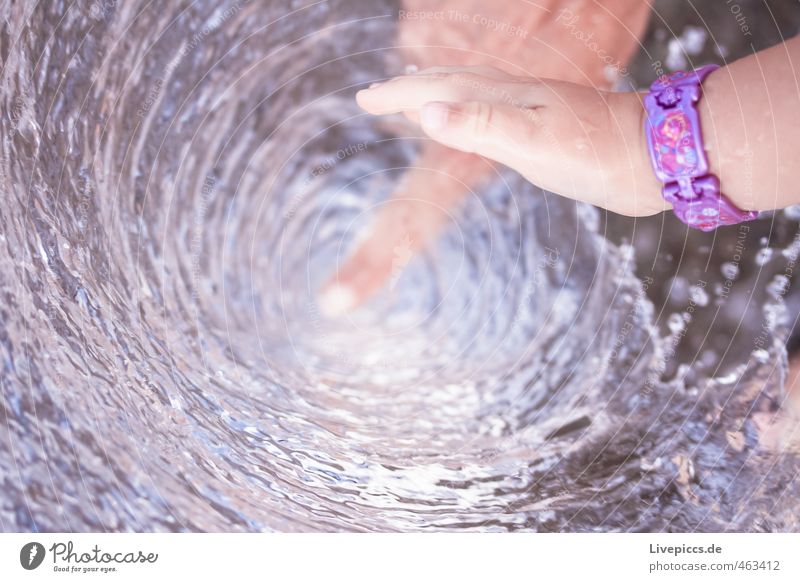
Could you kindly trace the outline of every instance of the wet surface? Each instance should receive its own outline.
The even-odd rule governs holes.
[[[784,393],[785,341],[794,320],[785,307],[787,266],[796,255],[792,210],[751,228],[745,247],[774,246],[769,275],[748,258],[719,273],[736,282],[727,293],[675,267],[675,260],[643,243],[640,255],[606,239],[624,240],[627,222],[607,224],[596,210],[538,191],[508,171],[497,176],[448,219],[450,225],[435,248],[405,264],[390,289],[351,317],[335,323],[321,316],[313,295],[387,196],[420,145],[356,109],[354,91],[403,66],[391,57],[397,6],[376,2],[139,4],[110,2],[3,6],[0,52],[3,61],[0,181],[0,343],[2,402],[0,413],[0,528],[5,531],[475,530],[530,531],[797,530],[797,448]],[[736,316],[751,331],[721,367]],[[669,225],[665,248],[686,236]],[[718,246],[722,264],[732,262],[734,252]],[[762,227],[777,238],[761,246]],[[650,252],[658,267],[641,269]],[[710,319],[702,334],[687,330]],[[713,315],[733,305],[727,320]]]

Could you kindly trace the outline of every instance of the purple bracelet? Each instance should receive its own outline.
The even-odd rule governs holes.
[[[677,217],[691,227],[705,231],[711,231],[721,225],[735,224],[757,218],[758,212],[740,210],[720,192],[719,178],[709,172],[707,157],[704,150],[698,112],[695,105],[702,95],[701,83],[707,75],[718,67],[714,65],[707,65],[690,72],[679,71],[660,78],[651,85],[650,91],[644,100],[646,111],[645,131],[653,168],[658,179],[664,183],[663,196],[671,204]]]

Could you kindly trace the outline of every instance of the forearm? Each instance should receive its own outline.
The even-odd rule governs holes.
[[[699,104],[702,129],[711,171],[719,177],[723,191],[738,207],[748,210],[770,210],[800,203],[800,81],[795,63],[800,64],[800,37],[744,58],[712,73],[703,84],[703,96]]]

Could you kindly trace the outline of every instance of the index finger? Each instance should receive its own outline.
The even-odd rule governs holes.
[[[450,72],[421,73],[397,77],[374,87],[360,91],[356,95],[357,104],[370,113],[378,115],[420,110],[424,104],[431,102],[479,102],[524,107],[542,104],[548,91],[541,82],[533,78],[522,84],[517,78],[508,76],[508,80],[504,81],[481,74],[469,69],[463,69]]]

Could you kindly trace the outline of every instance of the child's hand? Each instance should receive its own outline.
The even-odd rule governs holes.
[[[405,62],[422,69],[443,63],[460,66],[489,65],[502,68],[510,73],[571,81],[603,88],[609,87],[615,78],[609,72],[622,73],[639,45],[650,11],[649,0],[606,0],[602,3],[586,0],[540,0],[533,4],[519,0],[489,3],[484,0],[440,0],[435,8],[443,18],[431,19],[399,18],[397,47]],[[320,306],[328,315],[340,315],[357,307],[391,281],[398,248],[415,254],[436,238],[450,209],[458,205],[482,179],[491,175],[491,165],[477,156],[445,147],[431,141],[421,148],[420,154],[399,184],[389,203],[376,209],[371,229],[320,290]],[[411,15],[430,9],[428,0],[401,0],[402,11]],[[489,20],[516,26],[517,35],[486,27]],[[593,43],[604,48],[602,57],[585,42],[582,31],[592,34]]]
[[[427,135],[441,144],[466,152],[474,152],[513,168],[531,182],[554,193],[594,204],[624,215],[643,216],[658,213],[668,208],[650,164],[644,136],[642,99],[637,93],[611,93],[567,82],[515,76],[487,67],[429,69],[417,74],[399,77],[357,94],[358,104],[372,114],[405,113],[407,117],[418,122]]]

